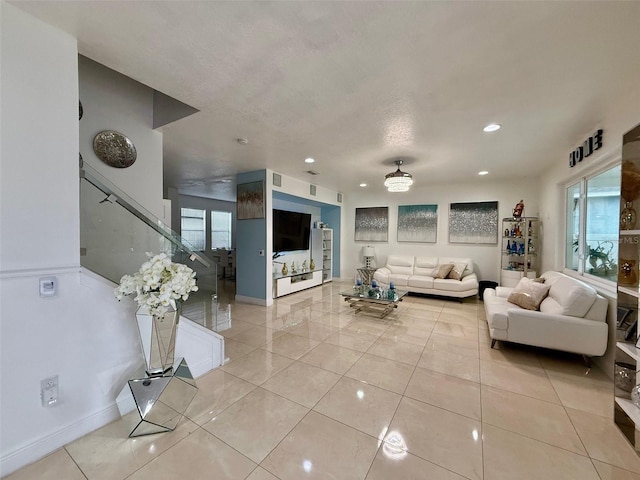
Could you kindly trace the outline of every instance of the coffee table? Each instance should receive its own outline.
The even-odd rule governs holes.
[[[353,289],[341,292],[340,295],[344,297],[345,301],[349,303],[351,307],[356,309],[354,313],[365,312],[379,315],[379,318],[383,318],[396,308],[398,308],[399,303],[408,292],[395,289],[392,296],[388,295],[389,290],[375,290],[370,294],[371,289],[364,287],[354,287]]]

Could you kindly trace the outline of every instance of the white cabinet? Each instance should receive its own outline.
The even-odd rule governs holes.
[[[539,236],[539,219],[535,217],[523,217],[519,218],[505,218],[502,222],[501,261],[501,275],[500,282],[501,286],[514,287],[522,277],[535,278],[538,271],[538,253],[540,249]]]
[[[318,229],[314,229],[312,236],[312,255],[316,264],[316,268],[322,268],[322,274],[323,282],[328,282],[332,280],[333,244],[333,230],[329,228],[322,228]],[[319,256],[320,260],[316,261],[316,260]]]
[[[274,288],[273,297],[275,298],[300,291],[305,289],[314,287],[322,284],[322,273],[319,269],[315,271],[283,276],[277,274],[274,278]]]

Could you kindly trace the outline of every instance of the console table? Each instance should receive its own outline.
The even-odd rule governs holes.
[[[322,270],[317,270],[300,273],[292,273],[285,275],[278,274],[274,275],[274,283],[273,298],[277,298],[285,295],[316,286],[322,285],[323,281],[322,274]]]

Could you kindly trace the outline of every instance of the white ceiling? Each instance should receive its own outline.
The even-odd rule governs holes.
[[[220,198],[234,198],[233,184],[219,182],[237,173],[266,168],[344,193],[357,190],[362,181],[381,194],[384,175],[394,169],[393,158],[406,158],[403,170],[413,173],[416,186],[480,180],[476,172],[489,169],[491,178],[532,178],[567,154],[595,127],[601,127],[602,113],[626,92],[637,90],[640,79],[640,2],[494,2],[298,1],[294,2],[132,1],[31,1],[12,4],[76,36],[80,53],[200,110],[192,116],[164,127],[165,186],[179,186],[182,192]],[[504,126],[494,134],[482,133],[482,127],[493,121]],[[311,167],[302,161],[309,155],[317,160]],[[245,147],[235,142],[241,136],[250,142]],[[304,173],[311,168],[319,175]]]

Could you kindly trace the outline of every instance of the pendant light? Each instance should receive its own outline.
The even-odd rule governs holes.
[[[396,160],[397,170],[393,172],[386,175],[384,184],[387,188],[389,192],[404,192],[408,191],[410,187],[413,183],[412,175],[408,173],[404,172],[400,170],[400,166],[403,164],[403,160]]]

